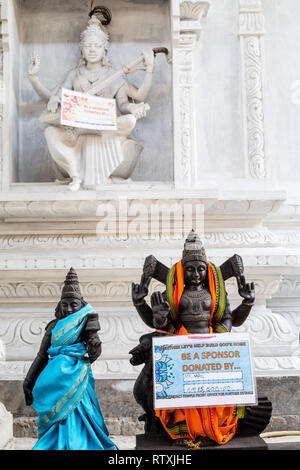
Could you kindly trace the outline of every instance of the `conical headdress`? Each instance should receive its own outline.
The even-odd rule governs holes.
[[[74,269],[72,268],[71,268],[68,273],[66,277],[62,291],[61,299],[69,297],[80,299],[82,299],[82,297],[79,284],[78,277]]]
[[[207,263],[207,259],[204,247],[199,237],[193,229],[192,229],[187,238],[184,245],[184,248],[182,256],[182,262],[183,264],[189,261],[193,261],[198,260]]]

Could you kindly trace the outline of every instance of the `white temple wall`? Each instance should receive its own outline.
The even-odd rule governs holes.
[[[2,43],[8,42],[9,47],[4,54],[4,77],[7,77],[7,60],[20,58],[18,120],[19,140],[18,184],[9,185],[6,170],[2,172],[0,199],[0,339],[6,348],[6,360],[0,364],[0,381],[22,380],[38,349],[46,323],[52,319],[67,270],[73,266],[78,273],[84,296],[99,312],[102,327],[103,355],[94,366],[96,379],[126,379],[132,382],[139,370],[129,364],[129,351],[147,330],[132,306],[130,287],[132,281],[138,282],[145,257],[151,253],[168,266],[179,259],[188,227],[181,231],[182,213],[176,222],[179,227],[177,237],[170,237],[160,225],[148,239],[144,233],[150,225],[149,210],[152,204],[191,204],[204,206],[204,228],[203,239],[209,258],[218,265],[237,252],[243,257],[247,280],[256,282],[256,303],[249,319],[243,327],[253,337],[256,375],[262,377],[300,376],[299,342],[300,319],[300,194],[298,186],[300,166],[298,155],[300,146],[298,127],[300,105],[293,85],[300,77],[298,18],[300,7],[297,0],[210,0],[210,7],[205,3],[156,0],[152,2],[119,0],[106,2],[112,9],[114,21],[111,27],[111,57],[118,63],[136,56],[145,46],[165,45],[172,51],[173,65],[169,66],[163,56],[158,56],[153,88],[148,98],[153,110],[135,131],[144,146],[144,152],[133,176],[134,181],[123,185],[108,185],[98,190],[71,192],[53,182],[52,170],[38,117],[43,107],[26,78],[28,59],[33,51],[41,53],[41,81],[51,88],[59,82],[78,57],[78,34],[86,24],[89,1],[74,0],[71,21],[67,1],[26,0],[27,11],[22,12],[22,28],[10,36],[6,34],[7,18],[3,12],[8,1],[0,0],[1,11]],[[103,220],[96,209],[107,202],[116,208],[122,198],[128,202],[130,222],[143,229],[142,233],[128,230],[120,239],[96,232],[97,223]],[[241,302],[234,280],[227,284],[232,307]],[[4,170],[11,161],[5,142],[0,148]],[[5,109],[1,130],[16,116]],[[255,74],[251,74],[253,64],[252,45],[257,56]],[[202,220],[195,227],[201,234]],[[163,287],[153,283],[151,290]],[[67,19],[72,27],[63,28]]]
[[[198,154],[201,179],[212,178],[220,178],[224,179],[239,178],[244,177],[243,146],[242,106],[241,100],[242,96],[240,65],[240,55],[238,33],[238,6],[236,0],[228,0],[222,1],[212,0],[209,12],[204,24],[204,31],[196,55],[195,79],[196,85],[197,133]]]
[[[300,87],[300,70],[299,55],[300,51],[299,38],[299,24],[300,4],[295,0],[265,0],[264,4],[266,21],[265,49],[267,81],[266,94],[266,130],[268,138],[268,152],[270,156],[270,174],[285,185],[288,191],[295,184],[299,188],[293,188],[299,191],[300,169],[299,153],[300,145],[299,127],[300,123],[299,91]]]

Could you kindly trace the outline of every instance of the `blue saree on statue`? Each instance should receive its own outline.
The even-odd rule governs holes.
[[[32,450],[118,450],[110,438],[94,390],[94,381],[85,343],[81,342],[76,343],[86,323],[88,313],[95,313],[91,306],[87,304],[77,312],[58,321],[51,333],[51,346],[48,350],[49,358],[48,364],[38,377],[33,390],[33,407],[38,413],[38,430],[39,440]]]

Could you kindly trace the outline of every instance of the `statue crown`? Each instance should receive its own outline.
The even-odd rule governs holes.
[[[80,38],[80,48],[82,49],[84,43],[89,36],[94,35],[98,37],[104,44],[106,48],[109,40],[109,36],[108,34],[104,29],[101,22],[97,17],[98,16],[93,15],[89,20],[86,29],[81,33]]]
[[[204,247],[202,242],[196,232],[192,229],[187,238],[184,245],[184,248],[182,256],[182,260],[183,264],[189,261],[193,261],[197,260],[205,262],[207,265],[207,259]]]
[[[66,277],[62,291],[61,299],[69,297],[80,299],[82,299],[78,278],[77,274],[73,268],[71,268],[68,273]]]

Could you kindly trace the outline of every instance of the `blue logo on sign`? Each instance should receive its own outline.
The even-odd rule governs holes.
[[[172,371],[174,366],[174,362],[170,357],[165,354],[159,352],[155,354],[155,371],[156,393],[156,397],[159,398],[167,396],[166,390],[173,384],[175,379]]]

